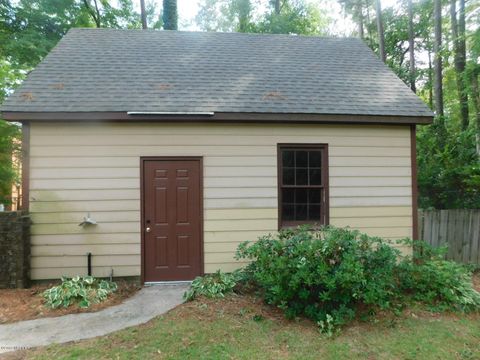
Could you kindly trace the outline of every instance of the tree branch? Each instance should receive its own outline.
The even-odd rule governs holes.
[[[98,1],[94,0],[95,7],[95,11],[91,6],[89,0],[83,0],[84,5],[86,9],[93,19],[97,27],[99,28],[101,27],[100,18],[100,14],[97,2]]]

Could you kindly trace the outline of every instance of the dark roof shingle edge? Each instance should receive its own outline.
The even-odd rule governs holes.
[[[163,114],[142,114],[130,115],[125,112],[2,112],[1,114],[5,120],[21,122],[24,121],[51,121],[74,122],[78,121],[135,122],[147,121],[152,122],[206,122],[219,123],[223,122],[270,123],[329,123],[398,124],[430,124],[433,120],[433,116],[399,116],[377,115],[339,114],[320,114],[298,113],[230,113],[220,112],[209,114],[183,114],[179,113]]]

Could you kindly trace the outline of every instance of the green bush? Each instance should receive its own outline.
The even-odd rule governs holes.
[[[185,292],[184,297],[185,301],[190,301],[200,296],[204,296],[210,298],[215,298],[224,297],[228,293],[232,292],[241,277],[241,273],[237,271],[230,273],[222,273],[219,269],[217,272],[200,277],[194,279],[189,290]]]
[[[262,237],[255,243],[242,243],[237,250],[237,258],[252,260],[246,270],[261,290],[267,303],[279,306],[289,318],[304,315],[320,323],[328,322],[338,326],[354,318],[360,309],[368,311],[375,307],[389,308],[396,292],[395,275],[396,260],[400,252],[381,239],[365,235],[353,230],[326,227],[319,231],[312,231],[305,226],[294,230],[283,230],[275,235],[270,234]]]
[[[117,290],[117,285],[113,282],[97,279],[91,276],[81,277],[77,276],[72,278],[62,277],[62,283],[44,291],[43,296],[48,307],[55,308],[63,307],[66,308],[73,304],[78,304],[78,306],[84,308],[88,307],[93,303],[98,303],[105,300],[108,296],[110,294]]]
[[[444,254],[447,248],[435,249],[423,242],[407,242],[413,245],[416,250],[413,257],[405,257],[398,265],[397,275],[398,279],[399,289],[404,295],[409,297],[416,301],[424,303],[434,310],[442,311],[449,310],[471,311],[480,308],[480,294],[472,288],[472,275],[470,270],[464,265],[458,264],[452,261],[448,261],[444,259]]]
[[[466,267],[443,259],[442,250],[438,251],[421,242],[406,241],[415,248],[414,256],[401,256],[400,252],[383,239],[371,237],[353,230],[328,227],[314,231],[305,226],[294,230],[283,230],[276,234],[271,234],[261,237],[256,243],[243,242],[237,250],[237,258],[251,260],[244,272],[261,292],[266,302],[280,307],[289,318],[303,315],[316,321],[324,332],[332,334],[337,327],[349,321],[358,315],[371,314],[380,309],[389,309],[396,310],[412,301],[419,301],[436,310],[459,310],[466,311],[480,309],[480,294],[472,288],[471,275]]]

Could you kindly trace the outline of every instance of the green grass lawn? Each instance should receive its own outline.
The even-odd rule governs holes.
[[[145,325],[124,330],[107,336],[66,345],[57,345],[25,352],[22,356],[35,359],[144,359],[152,358],[167,359],[369,359],[480,359],[480,314],[469,315],[434,314],[418,311],[409,311],[399,317],[389,315],[365,322],[357,322],[343,329],[339,335],[330,339],[320,334],[314,324],[306,320],[288,321],[276,310],[263,305],[251,296],[230,296],[222,300],[198,300],[183,305]]]

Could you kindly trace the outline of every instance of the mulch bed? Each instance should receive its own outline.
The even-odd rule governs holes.
[[[42,296],[43,291],[55,284],[49,284],[35,285],[28,289],[0,289],[0,324],[10,323],[20,321],[48,317],[52,317],[75,313],[90,312],[94,312],[110,306],[117,305],[137,292],[140,288],[137,283],[129,281],[117,281],[118,290],[109,296],[107,300],[101,303],[92,305],[88,308],[84,309],[74,305],[67,308],[51,309],[44,305],[44,300]]]
[[[227,296],[227,299],[208,299],[203,297],[191,302],[188,302],[172,310],[168,315],[170,319],[196,318],[198,321],[207,322],[214,322],[218,316],[230,315],[241,319],[249,318],[261,320],[266,319],[274,321],[282,326],[295,326],[298,331],[319,331],[314,322],[305,318],[298,318],[293,321],[286,319],[283,313],[279,308],[271,306],[265,304],[262,299],[248,292],[245,294],[239,295],[233,294]],[[405,310],[400,318],[418,317],[429,319],[448,316],[455,318],[460,318],[465,315],[457,313],[439,313],[431,312],[421,308]],[[376,322],[360,321],[357,319],[351,323],[346,327],[345,331],[352,331],[360,327],[361,328],[375,327]],[[379,312],[376,317],[377,320],[387,324],[398,320],[399,317],[390,312]],[[476,290],[480,292],[480,270],[473,273],[473,285]],[[480,312],[468,315],[480,319]],[[147,327],[150,325],[143,325]]]
[[[118,290],[105,301],[99,304],[95,304],[85,310],[76,306],[72,306],[68,308],[50,309],[44,306],[44,301],[42,296],[42,292],[52,285],[36,285],[28,289],[0,289],[0,324],[4,324],[19,321],[47,317],[52,317],[75,313],[90,312],[94,312],[120,303],[137,292],[141,288],[137,283],[125,281],[118,281]],[[245,296],[233,296],[226,302],[215,300],[204,299],[186,304],[180,307],[180,311],[175,311],[173,316],[184,317],[198,316],[198,306],[214,310],[216,312],[235,313],[244,316],[256,316],[263,318],[279,321],[285,321],[283,314],[279,309],[267,306],[258,298],[254,296],[249,295]],[[473,275],[473,285],[476,290],[480,292],[480,270]]]

